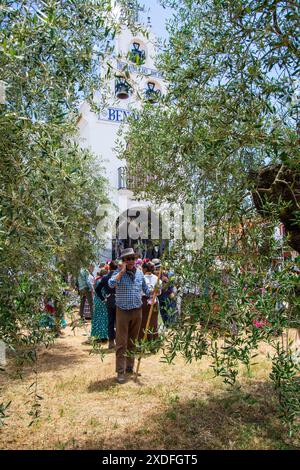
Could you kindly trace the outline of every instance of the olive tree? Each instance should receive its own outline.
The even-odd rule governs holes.
[[[299,328],[299,275],[294,262],[286,261],[275,267],[284,250],[299,249],[299,90],[299,3],[294,1],[248,0],[229,1],[209,0],[176,0],[162,2],[174,8],[174,14],[168,25],[169,37],[156,62],[167,83],[167,92],[156,106],[145,102],[138,119],[131,118],[126,137],[127,146],[120,149],[120,155],[127,160],[132,176],[148,175],[136,190],[137,196],[145,196],[158,203],[180,202],[194,204],[205,201],[205,241],[202,250],[186,252],[184,241],[177,243],[165,262],[174,268],[179,287],[192,286],[195,290],[184,296],[180,320],[170,333],[164,347],[166,360],[171,361],[179,351],[189,360],[199,359],[205,354],[211,355],[213,371],[231,385],[236,381],[239,362],[249,369],[261,340],[271,344],[274,349],[271,378],[277,391],[282,415],[292,429],[300,412],[300,390],[296,378],[299,367],[289,341],[289,328]],[[280,221],[285,223],[287,237],[283,242],[274,237],[274,231]]]
[[[40,325],[40,314],[43,309],[43,298],[52,297],[60,308],[63,300],[64,275],[69,272],[76,275],[80,267],[95,257],[96,213],[98,204],[107,200],[106,181],[92,154],[81,148],[77,138],[76,124],[79,102],[85,99],[92,99],[93,93],[100,85],[99,65],[104,61],[108,42],[115,33],[115,26],[110,18],[110,2],[103,0],[90,2],[76,1],[6,1],[0,1],[0,74],[1,92],[0,115],[0,191],[1,195],[0,226],[1,273],[0,338],[10,347],[32,351],[33,356],[37,344],[51,340]]]

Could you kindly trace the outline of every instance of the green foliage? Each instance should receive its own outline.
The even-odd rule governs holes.
[[[12,402],[7,402],[9,403],[0,403],[0,427],[4,426],[5,424],[5,419],[8,418],[9,415],[7,413],[9,407],[11,403]]]
[[[287,328],[300,328],[299,303],[299,276],[293,272],[293,262],[281,262],[280,269],[275,269],[271,260],[281,257],[284,249],[289,249],[287,240],[282,244],[274,238],[274,231],[282,214],[287,212],[292,201],[297,209],[291,214],[295,225],[299,208],[299,70],[299,2],[241,0],[237,1],[191,0],[164,0],[164,4],[173,6],[175,14],[168,27],[170,36],[156,62],[168,84],[168,89],[159,106],[146,105],[139,113],[139,119],[130,118],[130,126],[126,134],[127,148],[120,148],[120,156],[126,158],[133,178],[141,174],[150,175],[136,191],[138,195],[159,203],[205,203],[204,247],[199,251],[187,253],[184,242],[175,244],[167,262],[175,272],[177,286],[183,297],[181,318],[170,332],[164,351],[165,361],[170,362],[178,352],[183,353],[188,361],[210,355],[215,375],[221,375],[227,384],[233,384],[237,377],[239,364],[244,364],[249,372],[260,341],[267,342],[277,349]],[[281,410],[290,427],[297,422],[299,391],[291,379],[297,372],[297,362],[289,360],[285,344],[285,356],[273,360],[274,367],[271,377],[280,393]],[[256,175],[264,167],[271,164],[280,167],[274,182],[281,184],[289,193],[290,202],[279,195],[263,202],[267,220],[258,213],[252,196],[256,185]],[[293,189],[280,173],[285,164],[297,185]],[[192,289],[188,295],[182,293],[186,285]],[[272,189],[260,189],[268,194]]]
[[[300,385],[299,374],[296,373],[300,371],[300,365],[296,369],[293,360],[291,350],[286,350],[279,342],[276,347],[276,354],[273,358],[273,366],[270,376],[274,383],[275,389],[278,393],[279,399],[279,408],[283,419],[290,428],[290,434],[292,434],[294,430],[292,425],[300,412]],[[296,429],[300,429],[299,423]]]
[[[81,149],[77,139],[76,122],[79,102],[84,99],[90,99],[100,83],[99,64],[105,57],[104,52],[106,44],[114,32],[114,27],[109,19],[110,3],[103,0],[87,2],[69,0],[62,2],[53,0],[12,2],[7,0],[0,3],[0,78],[6,85],[6,102],[0,105],[0,183],[1,201],[0,224],[0,272],[1,280],[0,335],[7,344],[22,351],[30,350],[41,342],[48,344],[49,336],[40,325],[40,313],[43,309],[43,298],[53,298],[57,311],[62,312],[64,305],[63,291],[64,277],[68,272],[76,275],[80,267],[95,257],[96,241],[96,210],[100,202],[106,202],[106,183],[94,158],[88,151]]]

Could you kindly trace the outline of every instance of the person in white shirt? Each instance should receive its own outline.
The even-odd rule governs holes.
[[[154,264],[150,262],[142,264],[142,267],[146,283],[150,290],[150,298],[145,295],[142,296],[142,322],[139,334],[139,342],[143,339],[146,327],[150,309],[153,301],[153,295],[154,289],[157,284],[158,280],[158,276],[154,274]],[[156,297],[153,308],[152,315],[148,330],[147,340],[152,340],[158,337],[158,323],[159,305],[157,297]],[[161,281],[159,281],[159,285],[161,285]],[[158,291],[158,295],[161,293]]]

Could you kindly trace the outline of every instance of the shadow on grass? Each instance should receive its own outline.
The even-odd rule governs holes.
[[[111,354],[115,354],[115,350],[114,349],[102,348],[94,348],[90,345],[91,346],[89,349],[86,347],[84,348],[83,351],[89,354],[96,354],[100,355],[105,354],[103,355]],[[83,343],[85,346],[87,346],[87,343]]]
[[[46,372],[52,370],[57,370],[75,367],[86,359],[84,355],[79,355],[77,349],[72,350],[69,344],[64,345],[63,343],[54,343],[50,348],[45,350],[40,354],[39,359],[39,372]]]
[[[284,430],[278,418],[276,407],[277,399],[269,382],[254,382],[248,389],[241,391],[237,389],[203,399],[182,400],[177,396],[169,399],[163,411],[149,415],[139,427],[122,430],[121,434],[116,434],[112,429],[104,447],[102,442],[92,439],[85,442],[80,448],[85,449],[107,448],[124,449],[162,449],[166,450],[179,449],[209,450],[226,449],[296,449],[293,445],[284,440]],[[104,386],[109,387],[112,381],[108,380],[98,384],[99,390]],[[144,398],[151,402],[151,395]],[[97,385],[93,384],[93,390],[97,390]]]
[[[60,339],[59,342],[52,343],[48,348],[44,348],[38,352],[38,362],[37,364],[39,373],[54,371],[60,372],[59,371],[76,367],[87,358],[83,355],[79,355],[77,349],[72,349],[69,344],[63,344]],[[24,361],[22,367],[18,368],[16,360],[17,358],[15,355],[10,357],[9,363],[2,376],[2,378],[0,373],[0,384],[3,379],[5,384],[8,385],[9,380],[17,380],[21,378],[24,379],[33,374],[34,362],[28,361],[28,359]],[[20,376],[19,373],[19,368],[20,370]]]
[[[112,377],[101,380],[95,382],[91,382],[88,387],[88,392],[90,393],[108,391],[106,390],[112,389],[118,386],[119,387],[120,385],[116,382],[116,378],[115,377]]]

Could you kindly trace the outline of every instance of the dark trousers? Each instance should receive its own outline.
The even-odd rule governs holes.
[[[126,356],[127,352],[132,353],[135,349],[135,341],[137,340],[142,320],[142,308],[138,308],[129,310],[123,310],[117,307],[116,312],[116,372],[121,373],[125,373],[126,370],[133,369],[134,363],[134,355]]]
[[[91,312],[91,319],[93,316],[94,307],[93,296],[92,291],[91,291],[87,288],[86,288],[79,291],[81,300],[80,303],[80,309],[79,313],[81,318],[84,318],[84,306],[85,300],[87,300],[89,304]]]
[[[115,329],[116,321],[116,308],[115,301],[110,301],[110,299],[109,297],[107,301],[108,319],[108,336],[110,341],[113,341],[116,337]]]

